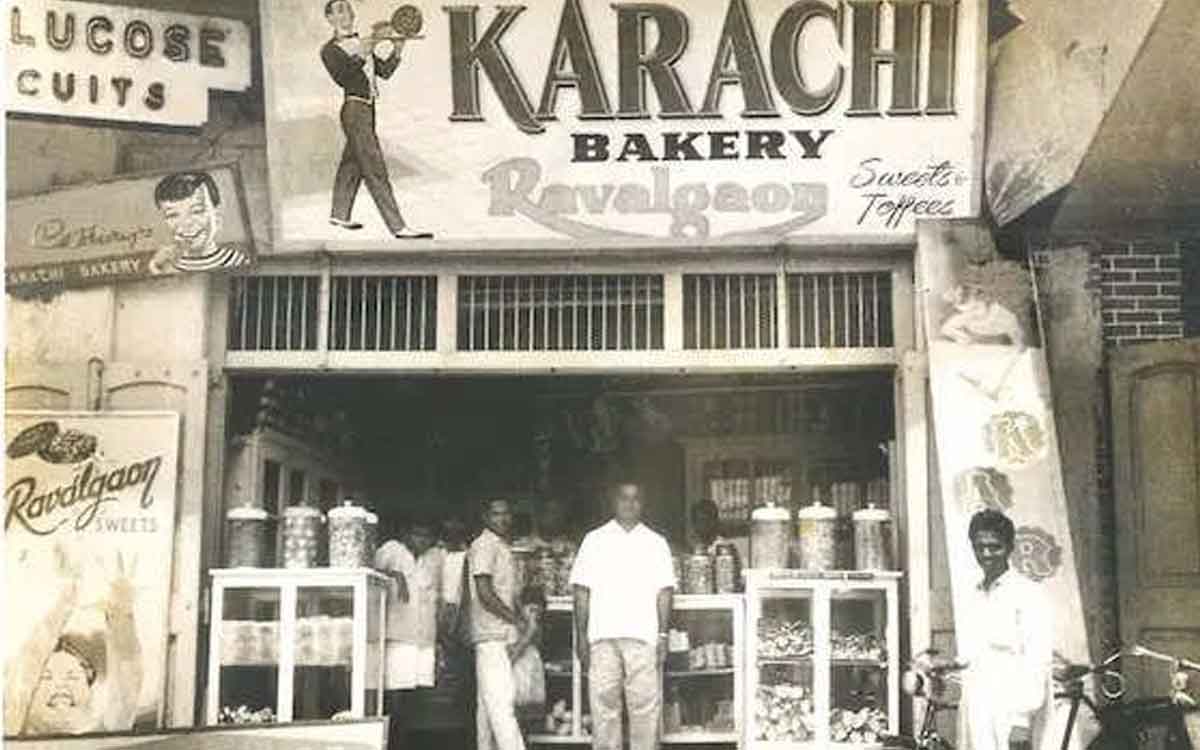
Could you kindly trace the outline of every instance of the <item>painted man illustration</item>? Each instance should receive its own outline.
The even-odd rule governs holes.
[[[400,61],[400,45],[385,39],[361,38],[357,32],[355,12],[349,0],[329,0],[325,5],[325,16],[333,30],[333,36],[321,49],[321,60],[332,79],[345,92],[340,114],[340,119],[346,142],[334,180],[330,224],[349,230],[362,229],[362,224],[351,219],[354,202],[361,185],[364,181],[389,231],[398,239],[430,238],[432,234],[408,228],[401,214],[390,181],[384,156],[375,129],[375,105],[378,94],[378,79],[390,79]]]
[[[180,272],[209,271],[231,268],[248,264],[250,259],[244,247],[238,243],[219,243],[217,239],[221,228],[221,196],[215,181],[209,173],[200,171],[175,173],[163,178],[155,187],[154,200],[164,222],[171,231],[171,242],[159,249],[149,263],[150,273],[156,275]]]

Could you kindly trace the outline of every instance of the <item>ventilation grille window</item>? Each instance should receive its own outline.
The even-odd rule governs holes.
[[[663,348],[663,279],[658,275],[506,275],[502,276],[464,276],[459,278],[457,340],[461,351],[581,351],[648,350]]]
[[[883,272],[865,273],[828,273],[796,274],[788,276],[789,346],[799,348],[888,348],[893,346],[892,296],[890,273]]]
[[[436,348],[437,276],[371,276],[333,276],[331,292],[329,348],[336,351],[430,351]]]
[[[778,322],[775,275],[766,274],[712,274],[708,275],[684,275],[683,280],[683,340],[685,349],[746,349],[773,348],[777,346]]]
[[[287,275],[283,276],[231,276],[231,285],[228,342],[229,349],[244,351],[291,351],[314,350],[317,346],[319,276]]]

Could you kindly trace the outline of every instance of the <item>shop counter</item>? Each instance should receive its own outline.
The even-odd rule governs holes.
[[[351,717],[379,716],[383,714],[384,655],[387,579],[370,569],[278,569],[238,568],[211,570],[211,616],[209,636],[209,662],[205,717],[207,724],[253,721],[284,722]]]

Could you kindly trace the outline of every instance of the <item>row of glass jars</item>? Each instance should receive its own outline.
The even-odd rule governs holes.
[[[838,568],[839,517],[835,509],[818,501],[796,512],[795,542],[793,546],[792,513],[788,508],[771,504],[756,508],[751,517],[750,555],[752,568],[784,568],[793,567],[810,570],[833,570]],[[870,505],[852,514],[853,531],[853,558],[856,570],[892,570],[890,515],[889,511]]]
[[[311,568],[320,566],[322,548],[328,547],[328,567],[348,568],[371,567],[378,538],[378,517],[352,500],[347,500],[325,514],[313,506],[299,505],[286,508],[280,520],[279,568]],[[255,507],[234,508],[227,514],[228,528],[226,563],[228,567],[276,567],[270,531],[274,520],[264,509]]]

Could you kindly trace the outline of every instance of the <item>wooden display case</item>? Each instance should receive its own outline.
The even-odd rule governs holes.
[[[667,744],[703,744],[736,745],[742,733],[744,625],[743,597],[739,595],[676,595],[674,599],[671,627],[676,633],[675,643],[680,643],[679,633],[688,633],[689,651],[672,653],[664,670],[662,743]],[[571,711],[570,721],[558,724],[561,733],[552,732],[542,721],[528,737],[528,743],[542,745],[590,745],[587,677],[581,674],[574,650],[574,627],[571,597],[553,597],[549,602],[542,645],[546,674],[547,712],[560,700],[566,701]]]
[[[208,678],[205,714],[206,724],[218,724],[221,709],[245,706],[252,711],[270,709],[275,721],[327,720],[338,714],[359,718],[383,714],[384,649],[387,578],[368,569],[263,569],[242,568],[211,570],[212,590]]]
[[[742,750],[795,750],[811,748],[879,748],[878,735],[899,733],[899,628],[898,589],[901,573],[815,572],[792,570],[747,570],[746,575],[746,698]]]

